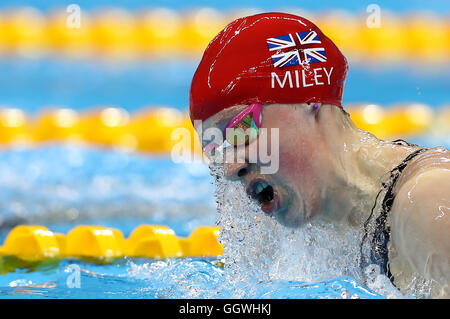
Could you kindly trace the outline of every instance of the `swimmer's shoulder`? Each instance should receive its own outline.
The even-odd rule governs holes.
[[[435,147],[422,152],[409,162],[399,178],[400,183],[396,185],[395,196],[390,215],[391,229],[391,243],[396,252],[390,259],[403,261],[398,264],[406,264],[414,271],[446,287],[450,287],[450,274],[448,263],[448,256],[450,256],[450,216],[449,212],[450,194],[450,151],[441,147]],[[400,278],[401,273],[407,273],[403,267],[399,273],[393,270],[394,278]],[[448,291],[443,294],[448,295]]]
[[[430,223],[435,223],[435,219],[441,212],[442,207],[448,207],[450,199],[450,151],[442,147],[437,147],[424,150],[409,162],[400,176],[394,192],[395,198],[392,208],[392,214],[402,211],[407,215],[412,217],[416,214],[418,218],[417,222]],[[445,218],[440,219],[443,224],[450,226],[450,214],[446,214]]]
[[[403,186],[404,184],[420,175],[426,174],[431,176],[440,173],[450,173],[450,151],[443,147],[435,147],[433,148],[428,148],[423,151],[416,156],[408,162],[406,167],[402,172],[397,182],[396,188],[397,190]],[[436,170],[433,174],[430,172]]]

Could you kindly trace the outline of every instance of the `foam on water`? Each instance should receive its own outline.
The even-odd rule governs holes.
[[[221,170],[213,169],[212,174],[216,183],[215,194],[218,214],[214,214],[213,189],[207,167],[174,165],[170,160],[85,148],[59,146],[34,150],[0,152],[0,187],[2,194],[0,225],[4,231],[0,233],[2,237],[18,222],[45,224],[53,231],[67,232],[77,224],[91,221],[105,226],[119,228],[126,236],[138,224],[156,222],[169,225],[180,235],[185,236],[196,227],[203,224],[212,224],[216,218],[221,230],[221,240],[225,245],[224,270],[211,261],[192,258],[156,261],[144,261],[128,260],[125,264],[97,265],[72,260],[64,261],[50,269],[31,269],[28,273],[20,269],[0,276],[0,296],[8,298],[22,297],[37,298],[47,297],[56,298],[237,298],[374,298],[381,296],[392,298],[427,295],[429,284],[418,277],[411,280],[408,296],[401,295],[386,276],[371,272],[366,275],[361,272],[359,250],[362,233],[360,229],[316,219],[299,229],[286,228],[264,214],[257,205],[247,197],[241,185],[224,180]],[[66,285],[66,265],[76,263],[84,270],[81,274],[82,289],[68,289]]]
[[[352,277],[359,283],[367,283],[368,287],[385,297],[392,298],[405,298],[392,284],[387,276],[380,275],[373,277],[367,276],[361,269],[360,265],[361,257],[360,246],[363,235],[363,227],[353,227],[343,224],[335,224],[317,218],[297,229],[293,229],[283,226],[274,219],[267,216],[261,210],[246,194],[243,186],[236,182],[227,181],[223,177],[223,168],[215,166],[211,168],[216,181],[216,198],[218,206],[219,216],[218,224],[221,228],[220,240],[224,245],[225,273],[228,282],[238,286],[240,282],[253,283],[277,280],[291,280],[307,282],[318,282],[344,276]],[[244,286],[241,291],[237,293],[236,297],[243,297],[247,292],[248,286]]]

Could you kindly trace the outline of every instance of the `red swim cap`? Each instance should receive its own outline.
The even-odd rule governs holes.
[[[257,103],[269,104],[278,103],[302,103],[313,102],[330,104],[341,106],[344,84],[348,66],[345,58],[333,42],[322,33],[318,27],[306,19],[298,16],[282,13],[265,13],[237,19],[224,28],[210,43],[205,52],[193,78],[190,91],[190,110],[191,120],[204,120],[222,110],[235,105]]]

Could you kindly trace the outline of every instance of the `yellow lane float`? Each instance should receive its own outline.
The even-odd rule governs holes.
[[[45,227],[41,226],[26,226],[22,225],[14,228],[9,234],[4,243],[3,247],[0,248],[0,253],[4,255],[10,255],[17,256],[26,261],[33,261],[51,258],[59,257],[60,255],[59,243],[55,235]]]
[[[361,28],[358,38],[357,48],[353,48],[357,51],[372,58],[385,60],[387,62],[391,62],[400,60],[409,55],[414,56],[416,52],[408,52],[404,40],[406,36],[404,22],[393,15],[384,11],[379,26]],[[368,18],[364,16],[359,20],[361,26],[367,23],[364,19]]]
[[[356,16],[344,11],[329,11],[318,17],[316,25],[320,26],[320,29],[340,48],[344,55],[357,55],[362,46],[359,43],[360,35],[362,31],[361,23]],[[345,23],[341,22],[345,21]]]
[[[105,262],[126,256],[133,257],[142,257],[155,259],[183,257],[215,257],[223,255],[223,245],[218,242],[219,228],[212,226],[201,226],[194,230],[187,238],[177,237],[174,231],[167,226],[153,225],[141,225],[134,229],[126,240],[120,230],[101,226],[81,225],[74,228],[66,235],[52,232],[44,226],[20,225],[11,230],[0,250],[0,255],[7,256],[13,256],[23,261],[33,262],[51,259],[74,258],[91,259]]]
[[[174,144],[171,138],[172,131],[177,128],[184,126],[186,116],[176,109],[165,107],[154,107],[152,108],[145,108],[134,115],[131,120],[129,128],[129,133],[136,138],[137,143],[136,148],[141,151],[156,153],[166,153],[170,152]]]
[[[185,15],[180,33],[182,41],[181,42],[181,49],[187,50],[187,52],[201,54],[212,39],[226,26],[229,21],[218,11],[212,8],[202,8],[195,11],[190,11]]]
[[[223,244],[219,243],[218,239],[219,237],[220,227],[202,226],[196,229],[189,235],[188,240],[188,247],[189,255],[194,256],[215,256],[223,254]]]
[[[426,13],[416,14],[406,17],[405,22],[406,33],[404,37],[405,42],[405,46],[408,50],[407,54],[423,61],[444,61],[449,59],[450,55],[450,35],[449,31],[450,25],[448,19],[440,19],[438,15],[428,12]]]
[[[27,119],[26,113],[22,110],[15,108],[8,108],[10,107],[2,108],[0,106],[0,144],[20,144],[27,143],[31,142],[32,136],[33,136],[30,123]]]
[[[34,56],[50,53],[61,53],[70,57],[87,57],[93,54],[113,58],[127,58],[139,56],[199,55],[218,32],[228,23],[239,17],[257,13],[257,10],[243,10],[236,12],[221,12],[208,7],[184,11],[175,11],[165,8],[158,8],[134,12],[118,8],[106,8],[93,12],[80,11],[79,25],[74,24],[74,11],[69,12],[65,8],[44,13],[29,7],[0,11],[0,53]],[[448,61],[450,49],[449,25],[447,17],[443,14],[421,13],[400,16],[384,10],[379,25],[372,25],[367,14],[354,14],[342,11],[329,11],[311,16],[294,7],[290,12],[308,17],[324,31],[341,49],[348,56],[364,59],[394,60],[410,58],[422,61],[443,62]]]
[[[46,29],[46,33],[49,49],[54,52],[59,52],[65,56],[77,58],[78,57],[87,57],[93,53],[94,49],[92,45],[93,41],[92,34],[91,18],[88,12],[83,12],[82,16],[79,21],[71,19],[66,11],[53,10],[48,15]]]
[[[348,107],[348,111],[352,120],[359,129],[367,131],[382,139],[394,137],[404,137],[421,134],[428,130],[433,125],[433,111],[427,106],[422,104],[396,105],[390,108],[384,108],[375,104],[369,104],[362,106],[353,105]]]
[[[128,57],[133,55],[136,51],[136,22],[133,15],[129,12],[122,9],[115,8],[113,9],[109,9],[99,12],[94,18],[92,22],[92,31],[91,35],[93,45],[97,52],[103,55],[109,56]]]
[[[68,233],[65,244],[65,253],[67,256],[86,257],[97,257],[101,258],[122,257],[124,254],[125,247],[123,234],[118,230],[107,228],[100,226],[86,226],[78,226]]]
[[[137,36],[137,48],[145,54],[151,54],[161,56],[177,52],[178,49],[183,41],[181,36],[182,20],[180,15],[178,12],[165,8],[158,8],[153,10],[143,12],[139,14],[136,28]]]
[[[84,141],[91,143],[107,146],[121,145],[126,142],[128,131],[128,127],[130,116],[128,112],[122,108],[111,106],[112,107],[97,108],[83,113],[79,122],[79,131]]]
[[[183,256],[183,251],[178,239],[177,239],[173,230],[165,226],[141,225],[134,230],[130,235],[127,241],[127,254],[130,256],[156,258],[164,258],[179,257]]]
[[[47,43],[48,37],[45,31],[46,21],[46,17],[39,11],[30,7],[16,9],[6,11],[0,13],[0,52],[4,52],[8,54],[15,53],[21,56],[35,56],[47,52]]]
[[[82,139],[79,126],[79,113],[73,110],[66,108],[46,108],[40,112],[34,124],[34,138],[37,142],[56,140],[80,140]]]
[[[30,117],[22,110],[10,107],[0,108],[0,145],[20,145],[51,141],[62,142],[84,142],[126,151],[137,151],[154,154],[191,155],[195,152],[202,154],[201,148],[197,133],[194,129],[189,116],[174,108],[158,106],[146,107],[133,114],[119,107],[107,106],[80,112],[67,108],[45,108],[34,117]],[[367,103],[343,106],[349,113],[356,126],[371,133],[380,138],[406,137],[426,133],[445,134],[450,126],[449,109],[448,105],[435,110],[424,104],[414,103],[386,107],[374,104]]]

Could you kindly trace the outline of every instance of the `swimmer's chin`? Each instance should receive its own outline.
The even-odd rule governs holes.
[[[272,216],[282,225],[289,228],[299,228],[303,226],[308,220],[310,215],[307,209],[307,205],[305,205],[299,197],[295,196],[293,192],[288,189],[281,194],[280,193],[279,202],[280,204],[277,210],[273,212]]]
[[[299,228],[303,225],[304,225],[306,220],[303,215],[302,213],[301,213],[293,207],[283,207],[276,212],[274,212],[273,217],[282,225],[289,228]]]
[[[305,218],[304,212],[298,209],[299,205],[295,205],[297,201],[294,198],[291,191],[285,187],[273,183],[265,177],[261,176],[251,180],[246,187],[246,193],[259,205],[261,209],[267,216],[275,218],[281,225],[291,228],[296,228],[300,227],[304,224]]]

